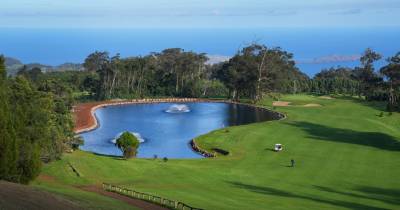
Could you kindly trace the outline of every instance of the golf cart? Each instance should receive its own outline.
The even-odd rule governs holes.
[[[282,144],[275,144],[274,150],[277,152],[281,151],[283,149]]]

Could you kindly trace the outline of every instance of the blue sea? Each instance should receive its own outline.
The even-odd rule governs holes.
[[[346,66],[353,67],[360,64],[356,59],[368,46],[386,57],[391,56],[400,50],[400,28],[389,28],[381,27],[379,28],[258,28],[216,29],[212,28],[190,29],[74,29],[32,29],[0,28],[0,54],[20,59],[24,63],[36,62],[51,65],[57,65],[67,62],[81,63],[89,53],[96,51],[107,51],[113,54],[120,53],[122,57],[140,55],[145,55],[151,52],[158,52],[166,48],[182,48],[188,51],[202,52],[215,56],[232,56],[242,47],[255,41],[271,47],[280,47],[289,52],[293,53],[298,67],[304,72],[311,76],[322,69],[334,66]],[[380,67],[385,63],[384,59],[376,65]]]

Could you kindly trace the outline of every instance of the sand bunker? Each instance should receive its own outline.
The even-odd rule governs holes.
[[[311,103],[309,104],[305,104],[304,107],[320,107],[323,105]]]
[[[272,105],[274,106],[281,107],[290,106],[290,103],[292,102],[282,101],[274,101]]]
[[[321,96],[318,98],[330,100],[333,99],[335,99],[329,96]]]
[[[272,105],[278,107],[283,107],[292,106],[291,103],[292,102],[282,101],[274,101]],[[308,103],[310,104],[300,105],[294,105],[297,107],[320,107],[323,105],[314,103]]]

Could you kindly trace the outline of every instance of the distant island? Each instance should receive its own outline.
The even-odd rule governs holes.
[[[7,70],[7,74],[10,75],[16,75],[19,70],[25,66],[26,70],[32,70],[33,68],[37,68],[41,69],[42,72],[61,71],[83,71],[84,69],[83,65],[78,63],[65,63],[60,65],[54,66],[37,63],[29,63],[25,64],[18,59],[17,58],[9,57],[5,57],[5,65]]]
[[[311,64],[333,63],[338,62],[352,62],[357,61],[360,59],[361,55],[357,54],[353,55],[338,55],[334,54],[332,55],[324,56],[311,59],[307,59],[299,60],[295,61],[298,63]]]
[[[24,64],[23,62],[16,58],[12,57],[7,57],[6,55],[5,60],[5,65],[7,70],[7,74],[15,76],[19,70],[25,66],[26,70],[32,70],[33,68],[37,68],[41,69],[42,72],[61,71],[84,71],[85,69],[82,63],[77,63],[67,62],[56,66],[43,64],[39,63],[28,63]],[[231,56],[219,55],[208,55],[206,56],[210,59],[206,63],[211,65],[214,64],[227,61],[231,58]]]

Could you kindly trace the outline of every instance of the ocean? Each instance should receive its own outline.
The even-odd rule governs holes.
[[[300,70],[311,76],[323,69],[335,66],[344,66],[353,67],[359,65],[358,57],[368,46],[386,57],[392,56],[400,50],[400,28],[381,27],[379,28],[228,28],[220,29],[210,28],[148,29],[46,29],[0,28],[0,54],[19,59],[25,63],[32,63],[36,62],[51,65],[57,65],[68,62],[79,63],[83,62],[87,55],[95,51],[108,51],[111,55],[119,53],[124,57],[139,55],[145,55],[151,52],[158,52],[164,49],[179,47],[187,51],[204,52],[215,58],[224,58],[234,55],[239,49],[247,44],[254,42],[265,44],[270,47],[279,47],[294,54],[294,58]],[[384,59],[377,64],[377,68],[385,64]]]

